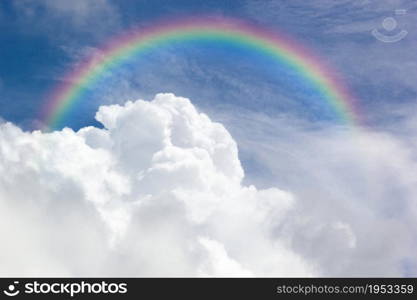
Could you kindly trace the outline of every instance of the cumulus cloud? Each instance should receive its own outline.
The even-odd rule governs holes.
[[[198,112],[188,99],[177,97],[172,94],[159,94],[151,101],[139,101],[100,107],[96,115],[103,128],[87,127],[75,132],[69,129],[48,133],[23,131],[11,123],[0,124],[0,233],[4,239],[0,252],[0,276],[411,276],[416,275],[415,242],[417,179],[414,143],[408,143],[398,135],[362,129],[353,131],[345,128],[311,128],[282,119],[273,119],[236,112],[237,121],[215,116],[226,124],[235,139],[223,125]],[[246,161],[249,169],[257,164],[260,171],[244,174],[239,155]]]
[[[253,186],[242,184],[244,173],[238,157],[237,145],[225,128],[197,111],[188,99],[176,97],[171,94],[159,94],[150,102],[140,100],[122,105],[102,106],[95,117],[105,128],[86,127],[77,132],[70,129],[48,133],[23,131],[11,123],[0,124],[0,228],[4,242],[0,251],[0,276],[194,276],[307,276],[316,274],[314,266],[290,248],[287,239],[273,233],[275,228],[281,225],[285,217],[294,208],[295,200],[290,193],[274,188],[260,190]]]

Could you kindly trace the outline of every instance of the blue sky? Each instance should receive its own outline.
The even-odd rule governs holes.
[[[0,2],[0,215],[0,228],[9,228],[8,220],[17,220],[16,231],[9,248],[0,250],[0,275],[67,275],[88,276],[196,275],[323,276],[417,276],[417,222],[417,116],[417,31],[417,3],[412,0],[287,0],[203,1],[22,0]],[[272,30],[284,32],[310,49],[342,75],[346,85],[356,97],[365,125],[352,132],[339,123],[333,112],[319,97],[312,87],[287,68],[256,53],[228,44],[186,43],[159,49],[140,57],[134,57],[92,87],[64,122],[72,130],[58,130],[50,134],[31,131],[39,126],[39,111],[52,89],[61,83],[65,74],[100,48],[103,43],[134,26],[150,26],[159,20],[199,15],[217,15],[242,19]],[[62,231],[69,232],[68,241],[77,249],[68,261],[64,249],[48,247],[60,239]],[[10,265],[16,252],[12,245],[33,250],[20,267]],[[404,29],[408,34],[398,42],[386,43],[371,35],[374,29],[387,36],[394,36]],[[31,263],[44,260],[44,252],[54,259],[43,262],[50,268],[37,273]],[[166,257],[153,248],[154,243],[171,248],[173,257]],[[383,28],[383,21],[390,17],[396,19],[397,27],[391,31]],[[215,265],[213,257],[220,257],[227,267]],[[126,100],[152,100],[147,104],[139,101],[125,105]],[[210,119],[197,114],[193,106],[208,115]],[[164,258],[175,266],[165,270]],[[43,241],[33,243],[27,232]],[[89,240],[100,246],[101,257]],[[91,257],[92,267],[84,261]],[[259,204],[254,212],[253,201]],[[211,267],[200,271],[202,265]],[[167,137],[166,132],[177,132]]]
[[[345,77],[347,86],[356,94],[363,114],[370,124],[380,125],[396,119],[390,112],[416,99],[416,89],[412,79],[415,74],[415,37],[411,29],[415,16],[416,5],[409,1],[316,1],[312,3],[300,1],[175,1],[124,1],[94,2],[90,4],[76,1],[72,4],[48,1],[29,1],[1,2],[1,17],[2,40],[0,76],[1,83],[2,118],[30,127],[47,93],[56,85],[65,73],[105,41],[133,26],[151,24],[159,19],[205,14],[230,16],[254,22],[271,30],[275,28],[288,34],[317,53]],[[239,49],[220,49],[198,45],[194,48],[185,45],[179,49],[163,50],[153,54],[149,61],[134,60],[118,71],[124,73],[116,75],[124,85],[111,80],[114,97],[107,95],[106,100],[97,90],[88,102],[87,107],[79,107],[77,112],[84,120],[84,124],[92,121],[95,109],[101,103],[122,101],[120,95],[127,98],[148,97],[160,91],[172,92],[195,99],[197,105],[213,107],[220,104],[234,105],[258,111],[301,112],[316,119],[327,114],[324,107],[314,110],[302,104],[303,96],[296,100],[290,83],[280,66],[271,66],[270,62],[257,66],[250,63],[250,53],[239,53]],[[401,43],[385,44],[375,39],[370,33],[373,28],[381,28],[382,19],[394,15],[400,26],[410,33]],[[394,11],[399,8],[408,10],[405,15],[396,16]],[[83,125],[69,122],[68,126],[77,127]]]

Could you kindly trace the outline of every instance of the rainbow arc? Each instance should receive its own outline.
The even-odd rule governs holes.
[[[293,69],[305,80],[312,84],[323,96],[323,100],[330,105],[340,120],[353,126],[360,124],[360,115],[355,104],[355,100],[343,84],[338,75],[301,45],[281,34],[239,20],[227,18],[208,18],[192,18],[185,20],[174,20],[163,22],[145,29],[134,29],[112,40],[100,50],[100,55],[96,55],[67,74],[63,83],[54,89],[43,108],[41,118],[48,129],[55,129],[62,125],[72,110],[76,109],[78,103],[84,100],[82,96],[84,90],[93,85],[109,70],[116,68],[128,58],[174,43],[192,41],[207,41],[215,43],[230,43],[246,47],[267,55]]]

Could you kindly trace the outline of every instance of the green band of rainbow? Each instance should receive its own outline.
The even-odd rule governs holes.
[[[88,87],[92,85],[109,69],[115,68],[128,58],[171,43],[181,41],[207,40],[219,43],[225,42],[245,46],[287,64],[299,73],[300,77],[311,82],[322,94],[324,100],[332,107],[339,118],[348,124],[358,124],[360,120],[360,115],[355,107],[353,98],[337,77],[336,73],[328,68],[315,57],[300,45],[282,35],[238,20],[226,18],[199,18],[182,21],[173,21],[161,23],[148,29],[135,29],[112,41],[100,51],[100,56],[96,55],[66,76],[63,84],[57,87],[48,99],[42,111],[42,119],[47,128],[53,129],[59,127],[63,122],[68,114],[75,108],[77,103],[82,100],[81,93]]]

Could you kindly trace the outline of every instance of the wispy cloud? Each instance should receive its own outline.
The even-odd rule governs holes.
[[[17,21],[24,29],[30,27],[32,33],[38,32],[47,34],[54,39],[67,39],[73,34],[81,35],[86,34],[95,37],[101,37],[105,34],[111,32],[120,28],[121,22],[121,16],[117,7],[107,0],[94,0],[90,1],[76,0],[72,1],[54,0],[37,1],[31,0],[13,1],[13,5],[17,12]]]
[[[326,276],[394,276],[415,275],[417,263],[414,258],[416,217],[417,182],[415,140],[417,129],[414,116],[408,116],[407,131],[401,134],[362,129],[331,128],[313,129],[307,124],[293,122],[286,119],[269,118],[262,114],[253,115],[245,114],[228,115],[220,119],[229,129],[237,140],[242,160],[249,160],[247,178],[251,182],[264,187],[276,185],[292,192],[296,198],[297,208],[287,219],[283,228],[277,228],[277,233],[287,232],[292,244],[303,257],[308,257],[318,265]]]

